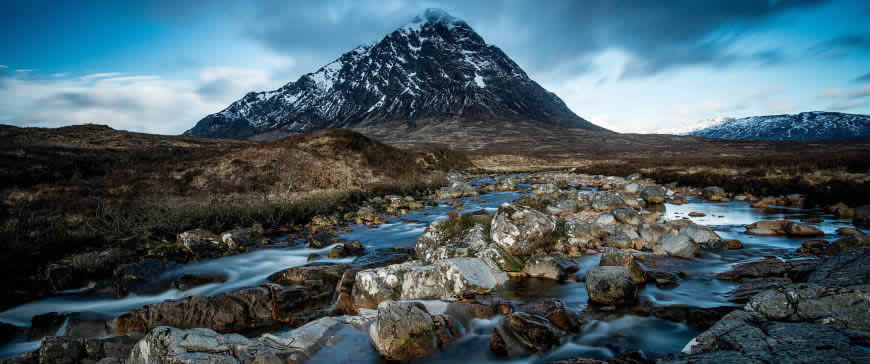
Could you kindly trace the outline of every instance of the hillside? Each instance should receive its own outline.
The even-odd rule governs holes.
[[[688,131],[687,135],[721,139],[810,141],[825,140],[847,140],[870,139],[870,116],[864,115],[833,112],[821,112],[817,111],[793,114],[757,116],[728,120],[698,130]]]

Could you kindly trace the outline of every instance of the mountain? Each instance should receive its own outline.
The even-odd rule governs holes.
[[[276,90],[264,92],[251,92],[222,111],[205,117],[184,134],[197,136],[266,139],[273,139],[290,134],[305,133],[328,128],[394,128],[398,125],[409,130],[444,121],[468,120],[507,123],[514,121],[532,121],[536,126],[578,128],[596,131],[608,131],[574,114],[559,97],[541,87],[498,47],[488,44],[466,23],[438,9],[429,9],[408,24],[395,30],[376,43],[360,46],[314,72],[306,74]]]
[[[685,133],[687,135],[721,139],[762,140],[784,140],[797,141],[870,139],[870,116],[866,115],[816,111],[796,114],[757,116],[728,120],[715,125]]]

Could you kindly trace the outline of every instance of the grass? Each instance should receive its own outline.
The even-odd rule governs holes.
[[[481,215],[471,213],[469,214],[460,214],[455,212],[448,213],[448,217],[439,227],[440,231],[444,234],[446,241],[451,241],[455,239],[462,238],[465,233],[479,223],[484,226],[484,230],[485,236],[489,236],[491,227],[492,216],[483,214]]]

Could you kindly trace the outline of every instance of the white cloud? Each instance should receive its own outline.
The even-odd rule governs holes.
[[[68,73],[55,73],[51,75],[53,76],[52,77],[58,78],[63,77],[68,75]]]
[[[178,134],[194,126],[197,121],[207,115],[221,110],[250,91],[275,88],[284,82],[270,79],[270,71],[247,69],[215,67],[202,69],[197,80],[171,80],[149,75],[135,75],[123,76],[119,73],[100,73],[72,79],[7,77],[3,79],[4,87],[0,89],[0,122],[14,125],[51,127],[87,123],[107,124],[114,128],[160,134]]]
[[[5,65],[0,65],[0,69],[4,69],[9,67]]]
[[[33,72],[33,69],[16,69],[16,72],[21,73],[28,73]]]
[[[80,78],[83,80],[92,80],[96,79],[114,77],[122,75],[124,73],[96,73],[94,74],[87,75]]]

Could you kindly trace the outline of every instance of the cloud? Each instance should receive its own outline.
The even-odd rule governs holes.
[[[846,111],[865,107],[870,106],[870,100],[845,100],[847,101],[842,101],[832,104],[828,109],[832,111]]]
[[[0,69],[5,69],[9,67],[5,65],[0,65]]]
[[[855,33],[851,34],[845,34],[817,44],[809,48],[809,52],[825,58],[841,58],[856,53],[870,53],[870,33]]]
[[[0,123],[27,126],[55,127],[65,125],[88,123],[108,124],[114,128],[161,134],[178,134],[191,127],[202,117],[221,110],[250,90],[275,88],[281,83],[270,78],[271,71],[216,67],[202,69],[197,80],[172,80],[150,75],[121,75],[117,73],[103,73],[74,78],[30,77],[16,77],[0,76]],[[220,90],[204,91],[210,85],[221,85]]]
[[[818,95],[818,98],[838,98],[843,96],[846,92],[847,91],[841,88],[825,88],[827,89],[823,89]]]
[[[791,10],[816,6],[827,2],[820,0],[802,0],[786,1],[750,0],[716,3],[702,1],[672,2],[637,0],[616,2],[608,0],[584,1],[550,1],[543,7],[535,2],[502,1],[492,2],[471,2],[456,0],[442,0],[434,4],[428,0],[395,1],[385,4],[380,1],[325,1],[301,3],[271,0],[263,3],[245,29],[246,35],[281,53],[300,57],[304,64],[323,64],[360,44],[379,40],[387,33],[407,21],[427,7],[438,6],[467,21],[489,42],[502,48],[531,72],[542,72],[612,49],[622,50],[633,57],[626,65],[623,78],[644,77],[677,68],[700,65],[722,68],[747,60],[769,65],[783,61],[784,54],[777,50],[767,50],[754,54],[740,54],[733,51],[735,44],[745,35],[762,26],[766,20]]]
[[[80,78],[83,80],[92,80],[102,78],[108,78],[122,75],[122,73],[96,73],[94,74],[87,75]]]
[[[870,73],[868,73],[854,79],[853,82],[870,82]]]
[[[28,73],[33,72],[33,69],[16,69],[16,72],[21,73]]]

